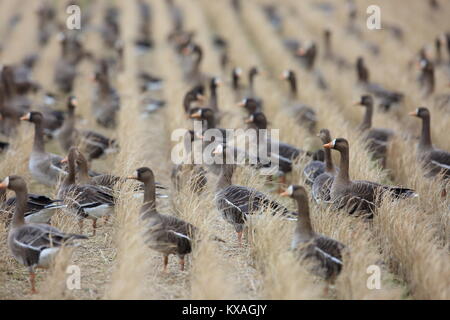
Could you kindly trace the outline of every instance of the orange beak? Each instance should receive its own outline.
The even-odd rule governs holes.
[[[286,75],[283,73],[279,76],[280,80],[286,80]]]
[[[68,162],[68,158],[67,157],[63,158],[60,162],[61,163],[67,163]]]
[[[250,118],[247,118],[243,121],[248,124],[249,123],[253,123],[253,121],[252,117],[248,117]]]
[[[27,114],[21,117],[20,116],[20,120],[30,120],[30,115],[28,112]]]
[[[417,116],[417,112],[415,111],[411,112],[409,112],[408,115],[413,116]]]
[[[279,195],[283,197],[287,197],[290,196],[287,190],[283,192],[279,194]]]
[[[201,118],[201,111],[199,110],[194,113],[190,115],[190,118],[198,119]]]
[[[352,105],[354,106],[358,106],[361,105],[361,101],[354,101]]]
[[[244,107],[245,105],[246,104],[242,101],[239,102],[235,104],[239,107]]]
[[[333,147],[332,142],[326,144],[325,145],[324,143],[323,148],[329,149],[332,149]]]
[[[301,49],[298,49],[297,54],[300,56],[304,56],[306,52],[303,48],[299,48]]]
[[[139,179],[135,176],[127,176],[126,179],[131,179],[136,180]]]

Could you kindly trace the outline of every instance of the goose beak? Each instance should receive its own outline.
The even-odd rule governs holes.
[[[248,124],[249,123],[253,123],[254,119],[253,120],[253,116],[249,116],[251,117],[245,119],[244,122]]]
[[[0,189],[4,189],[8,188],[9,184],[9,176],[5,178],[0,184]]]
[[[135,176],[127,176],[126,179],[138,180],[139,179]]]
[[[360,100],[356,101],[354,101],[352,105],[354,106],[358,106],[362,105]]]
[[[20,120],[25,120],[29,121],[31,117],[31,114],[29,113],[25,114],[24,116],[20,117]]]
[[[287,78],[286,74],[283,72],[284,73],[280,74],[279,79],[282,80],[286,80]]]
[[[291,195],[289,194],[288,190],[285,190],[285,191],[279,194],[279,195],[283,197],[287,197]]]
[[[408,115],[413,116],[417,116],[417,112],[415,111],[411,112],[409,112]]]
[[[300,48],[299,50],[298,48],[297,55],[302,56],[304,56],[306,52],[303,48]]]
[[[216,79],[215,82],[216,86],[221,86],[223,83],[220,79]]]
[[[201,111],[199,110],[194,113],[190,115],[190,118],[197,119],[201,118]]]
[[[325,144],[324,143],[323,148],[329,149],[332,149],[333,148],[333,144],[331,141],[330,143]]]
[[[239,102],[235,104],[239,107],[244,107],[245,106],[245,102],[243,101],[239,101]]]
[[[63,158],[60,162],[61,163],[67,163],[68,162],[68,158],[67,157]]]

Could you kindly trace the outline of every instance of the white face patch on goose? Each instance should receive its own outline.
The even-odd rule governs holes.
[[[332,142],[332,147],[334,148],[336,143],[336,139],[335,138]]]
[[[253,122],[254,120],[254,115],[252,114],[249,119],[250,122]]]
[[[239,76],[242,74],[242,69],[240,68],[236,68],[235,70],[235,74]]]
[[[294,191],[293,185],[290,185],[287,190],[287,193],[290,195],[292,195]]]
[[[283,73],[283,76],[286,80],[289,76],[289,71],[287,70],[286,69]]]
[[[419,108],[417,108],[416,111],[416,115],[419,115]]]
[[[2,185],[3,183],[7,188],[9,185],[9,176],[8,176],[2,181]]]

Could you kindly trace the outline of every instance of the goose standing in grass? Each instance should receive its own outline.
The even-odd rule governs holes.
[[[254,113],[258,112],[262,112],[263,110],[261,101],[259,101],[253,98],[245,98],[236,104],[238,106],[245,109],[247,112],[249,116]]]
[[[417,146],[418,159],[423,165],[427,172],[425,177],[433,177],[441,173],[443,174],[445,178],[450,178],[450,152],[438,149],[433,146],[431,136],[431,118],[429,110],[425,107],[421,107],[408,114],[422,119],[422,130],[419,142]]]
[[[190,89],[185,95],[183,99],[183,108],[186,115],[188,116],[194,111],[199,108],[193,106],[193,103],[198,102],[203,102],[205,98],[204,97],[204,93],[205,89],[203,85],[196,85],[196,86]]]
[[[83,219],[88,219],[92,220],[93,232],[94,236],[96,233],[96,223],[98,218],[106,217],[112,214],[114,210],[114,197],[111,190],[97,186],[86,184],[77,184],[75,179],[76,175],[76,162],[78,150],[73,146],[69,151],[67,158],[63,159],[62,162],[68,162],[68,173],[59,187],[58,192],[58,198],[63,200],[67,206],[76,216],[79,220],[80,233],[82,232],[83,226]]]
[[[315,178],[312,185],[312,195],[316,203],[325,202],[329,202],[331,199],[330,193],[332,184],[337,171],[333,163],[330,149],[324,147],[325,161],[325,171]],[[318,135],[324,144],[328,144],[332,141],[330,131],[327,129],[321,129]]]
[[[366,66],[363,57],[358,57],[356,64],[356,70],[357,74],[358,82],[362,89],[372,94],[376,97],[380,99],[380,107],[385,111],[389,111],[392,104],[399,103],[403,101],[404,97],[403,93],[395,91],[391,91],[383,87],[379,84],[370,81],[370,74],[369,70]]]
[[[216,187],[215,202],[218,209],[225,221],[233,225],[237,234],[239,245],[242,246],[242,235],[248,215],[254,214],[264,208],[270,208],[274,215],[278,213],[289,219],[295,219],[297,214],[291,212],[282,205],[272,200],[263,193],[253,188],[232,184],[232,177],[235,169],[235,165],[228,164],[224,164]],[[222,151],[214,151],[217,153]]]
[[[290,185],[282,195],[290,197],[297,202],[298,214],[298,219],[291,245],[291,249],[295,251],[301,260],[307,263],[311,263],[311,272],[316,275],[321,277],[328,281],[333,282],[341,271],[343,265],[342,258],[346,246],[338,241],[315,232],[312,226],[310,216],[308,195],[304,187],[296,185]]]
[[[365,114],[362,122],[358,129],[365,134],[365,139],[368,143],[368,149],[373,155],[374,159],[380,160],[383,168],[386,168],[387,147],[389,140],[394,136],[394,132],[392,130],[381,128],[372,128],[373,107],[374,103],[372,95],[363,95],[359,101],[354,104],[359,105],[365,107]]]
[[[324,148],[333,149],[339,151],[341,157],[340,164],[340,169],[335,177],[331,187],[331,200],[338,209],[344,209],[350,214],[358,213],[368,214],[368,217],[372,217],[375,209],[379,204],[381,197],[386,196],[388,192],[395,198],[410,198],[418,196],[412,189],[394,186],[389,186],[369,181],[355,180],[351,180],[349,176],[349,144],[347,140],[342,138],[338,138],[329,143],[323,145]]]
[[[157,211],[156,204],[155,181],[154,175],[152,170],[146,167],[143,167],[136,170],[136,176],[131,176],[127,178],[138,180],[144,184],[144,197],[143,204],[140,211],[141,218],[146,222],[146,242],[150,248],[163,254],[164,271],[168,270],[167,269],[169,254],[174,254],[178,256],[180,260],[180,269],[184,271],[185,261],[185,256],[192,252],[192,241],[196,228],[191,224],[173,216],[161,214]]]
[[[27,223],[24,216],[28,208],[27,204],[28,196],[26,183],[21,177],[13,175],[4,179],[0,184],[0,189],[8,188],[16,193],[16,205],[8,237],[8,247],[13,257],[20,263],[27,267],[30,275],[31,289],[32,293],[36,293],[35,284],[35,268],[49,268],[55,256],[63,245],[71,245],[75,239],[87,239],[87,237],[82,235],[64,233],[53,227],[46,224],[31,223]]]
[[[77,100],[74,96],[70,96],[67,103],[68,113],[63,125],[58,134],[58,139],[61,147],[66,153],[72,146],[76,146],[80,145],[88,156],[89,161],[96,159],[107,153],[114,151],[117,147],[115,140],[107,138],[107,137],[97,132],[90,130],[78,130],[75,126],[75,111],[77,104]]]
[[[313,132],[317,122],[316,114],[314,110],[310,107],[304,104],[297,101],[297,82],[295,73],[291,70],[285,70],[281,76],[282,79],[288,81],[290,88],[290,93],[289,97],[288,102],[285,109],[288,115],[294,117],[298,121],[299,125],[304,127]]]
[[[39,183],[49,186],[55,186],[60,178],[65,176],[67,173],[62,168],[61,160],[64,158],[45,151],[44,137],[43,118],[42,114],[38,112],[31,112],[19,118],[22,120],[28,121],[34,124],[35,128],[33,147],[29,161],[29,169],[32,177]]]

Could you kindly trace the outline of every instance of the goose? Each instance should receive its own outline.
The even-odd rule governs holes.
[[[347,70],[352,68],[352,64],[342,56],[338,56],[333,50],[332,43],[332,31],[329,29],[325,29],[323,34],[324,36],[324,58],[334,63],[338,68],[339,69],[347,69]]]
[[[297,82],[295,73],[291,70],[285,70],[281,76],[282,79],[288,81],[290,88],[290,95],[288,103],[285,109],[288,115],[294,117],[298,122],[302,126],[303,126],[313,132],[317,122],[316,115],[315,111],[310,107],[297,101]]]
[[[187,46],[185,46],[182,52],[185,55],[195,55],[191,69],[187,72],[186,76],[186,80],[193,83],[200,84],[207,82],[207,76],[201,72],[200,67],[201,63],[203,59],[203,49],[199,44],[190,42]]]
[[[101,134],[91,130],[79,130],[75,128],[75,111],[77,104],[77,99],[73,96],[69,96],[67,105],[68,109],[67,117],[63,125],[58,134],[58,138],[61,148],[66,152],[71,148],[69,147],[80,145],[85,153],[87,153],[89,161],[96,159],[105,154],[116,151],[118,146],[114,140],[108,138]]]
[[[77,179],[80,184],[89,185],[94,185],[99,187],[103,187],[110,190],[115,190],[118,184],[126,182],[126,178],[121,177],[110,174],[99,174],[95,176],[89,176],[89,167],[88,162],[86,158],[81,151],[77,149],[76,167],[77,173]],[[166,189],[160,182],[155,182],[156,188],[165,190]],[[143,192],[142,184],[135,188],[135,191],[139,193]],[[166,198],[167,196],[157,193],[157,198]]]
[[[320,70],[314,67],[317,55],[317,47],[315,43],[311,43],[307,48],[300,46],[295,55],[295,56],[299,58],[302,65],[305,69],[313,75],[315,81],[318,88],[322,90],[327,90],[328,86],[324,77]]]
[[[242,69],[238,67],[234,67],[232,70],[231,79],[232,84],[232,88],[234,95],[234,100],[236,101],[240,101],[243,97],[243,89],[242,85],[240,81],[242,74]]]
[[[32,177],[38,182],[47,186],[55,186],[60,178],[65,176],[67,173],[62,168],[61,161],[63,158],[57,155],[45,151],[44,138],[44,132],[42,123],[43,121],[43,117],[41,113],[32,111],[21,117],[19,120],[28,121],[34,124],[35,128],[33,147],[29,161],[29,169]]]
[[[450,152],[438,149],[433,146],[431,136],[431,118],[430,111],[424,107],[419,107],[414,112],[410,112],[409,115],[417,117],[422,120],[422,130],[419,142],[417,148],[418,159],[422,164],[426,170],[426,177],[434,177],[442,172],[445,178],[450,178]]]
[[[360,100],[355,103],[355,105],[359,105],[365,107],[365,114],[362,122],[359,127],[359,131],[365,134],[365,139],[368,144],[368,149],[373,155],[375,159],[380,159],[383,168],[386,168],[387,145],[394,135],[394,131],[388,129],[380,128],[372,128],[373,105],[374,103],[372,95],[363,95]]]
[[[72,245],[75,240],[88,238],[82,235],[64,233],[57,229],[47,224],[31,223],[26,222],[24,216],[27,210],[27,185],[21,176],[12,175],[5,178],[0,184],[0,189],[8,188],[16,193],[16,203],[15,210],[8,235],[8,247],[13,257],[20,263],[28,268],[31,286],[31,292],[36,294],[35,283],[35,268],[49,268],[54,258],[62,246]]]
[[[282,205],[271,199],[263,193],[253,188],[232,184],[232,177],[235,169],[235,165],[228,164],[224,164],[216,186],[215,200],[216,206],[225,221],[233,225],[238,237],[239,246],[242,246],[242,235],[248,215],[254,214],[264,208],[270,208],[273,214],[280,214],[284,217],[291,220],[296,219],[297,214],[290,211]],[[221,151],[215,150],[215,155]]]
[[[330,194],[331,188],[332,182],[333,184],[334,177],[338,170],[335,167],[333,163],[330,149],[324,147],[325,162],[324,160],[325,165],[324,172],[317,176],[314,180],[312,186],[311,192],[314,199],[316,203],[327,202],[331,200]],[[332,141],[330,131],[327,129],[321,129],[318,136],[324,144],[330,143]]]
[[[83,226],[83,219],[88,219],[92,220],[93,232],[94,236],[96,233],[96,223],[98,218],[106,217],[112,214],[114,209],[114,197],[111,190],[97,186],[86,184],[77,184],[75,180],[76,172],[76,162],[78,150],[74,147],[71,147],[68,154],[61,162],[68,162],[68,173],[60,185],[58,189],[57,197],[63,200],[69,209],[79,220],[80,233],[82,232]]]
[[[24,218],[26,223],[41,223],[50,224],[50,220],[56,211],[56,209],[64,208],[66,207],[61,200],[55,200],[43,195],[34,194],[28,193],[27,197],[26,206],[27,204],[26,210],[24,213]],[[0,189],[0,212],[6,214],[8,221],[11,219],[13,211],[17,201],[16,197],[11,197],[6,200],[6,193],[5,189]]]
[[[434,93],[435,87],[435,70],[434,65],[432,62],[427,59],[421,59],[419,63],[420,73],[418,79],[420,90],[421,88],[422,95],[424,98],[428,97]]]
[[[155,180],[153,171],[147,167],[141,167],[136,170],[136,175],[127,178],[137,180],[144,184],[144,198],[140,213],[141,219],[145,222],[146,230],[145,236],[146,242],[150,248],[163,254],[164,273],[167,271],[168,259],[170,254],[178,255],[180,262],[180,268],[183,272],[185,265],[185,256],[192,252],[192,240],[197,229],[191,224],[173,216],[161,214],[157,211],[155,196]]]
[[[191,105],[195,102],[203,102],[205,98],[204,95],[205,89],[203,85],[196,85],[187,92],[186,93],[183,99],[183,107],[185,114],[189,117],[190,113],[191,114],[192,110],[195,110],[199,107],[194,107]]]
[[[237,106],[245,109],[247,112],[249,116],[254,113],[264,111],[261,109],[263,109],[261,101],[259,101],[253,98],[245,98],[243,99],[237,103]]]
[[[392,104],[399,103],[403,101],[404,96],[402,92],[391,91],[386,89],[377,83],[370,82],[370,73],[368,69],[365,64],[363,57],[357,57],[356,68],[358,83],[362,88],[371,94],[380,99],[380,105],[385,111],[389,110]]]
[[[184,137],[183,141],[184,147],[184,151],[186,154],[187,163],[182,163],[174,165],[172,169],[171,175],[171,179],[174,186],[177,191],[180,191],[183,185],[189,183],[190,187],[192,187],[193,192],[197,194],[201,194],[205,190],[207,182],[206,172],[203,167],[194,163],[194,154],[195,150],[193,150],[195,138],[194,131],[190,130],[187,130]]]
[[[328,281],[333,282],[340,272],[343,266],[343,254],[346,249],[345,245],[338,241],[315,232],[312,226],[310,217],[308,193],[304,187],[297,185],[291,185],[280,195],[290,197],[297,202],[298,214],[298,219],[291,244],[291,248],[298,256],[302,262],[312,263],[310,271],[314,274],[323,278]]]
[[[351,180],[349,176],[349,144],[347,140],[343,138],[337,138],[331,142],[323,145],[324,148],[333,149],[339,151],[341,157],[340,164],[340,169],[333,181],[331,188],[331,200],[338,209],[344,209],[350,214],[358,213],[367,214],[367,218],[372,218],[375,209],[379,204],[379,197],[386,196],[389,192],[394,198],[401,199],[411,198],[419,196],[412,189],[394,186],[390,186],[368,181],[356,180]]]
[[[255,84],[254,86],[255,81],[255,77],[260,74],[261,74],[261,72],[259,68],[255,66],[254,66],[250,68],[248,72],[248,90],[247,95],[246,93],[247,98],[252,98],[256,100],[261,106],[262,104],[262,99],[258,97],[257,96],[255,92]]]
[[[115,128],[116,124],[116,117],[117,113],[120,109],[120,97],[115,88],[111,84],[108,75],[107,63],[105,61],[101,61],[101,65],[102,71],[97,71],[94,76],[93,79],[96,84],[91,108],[97,123],[103,127],[108,128]]]

